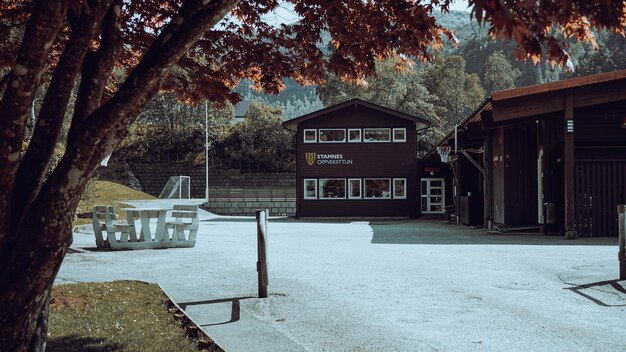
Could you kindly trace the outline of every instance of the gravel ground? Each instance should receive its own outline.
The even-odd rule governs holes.
[[[269,299],[257,299],[256,248],[256,226],[252,218],[226,218],[203,214],[196,248],[110,252],[84,250],[95,245],[92,233],[76,233],[73,248],[78,251],[67,254],[56,283],[134,279],[159,283],[227,351],[626,351],[626,282],[617,280],[617,239],[586,239],[567,241],[553,237],[521,235],[495,235],[461,226],[445,224],[438,220],[384,221],[324,221],[280,219],[270,221],[268,246],[270,295]]]

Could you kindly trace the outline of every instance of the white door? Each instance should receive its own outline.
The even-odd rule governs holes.
[[[425,214],[443,214],[445,211],[445,183],[443,178],[423,178],[421,181],[421,211]]]

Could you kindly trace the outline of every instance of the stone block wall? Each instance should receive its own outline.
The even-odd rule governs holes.
[[[279,215],[295,216],[296,204],[295,200],[289,200],[287,201],[218,201],[204,204],[204,208],[213,213],[221,215],[246,215],[251,216],[255,215],[256,209],[269,209],[270,216],[281,216]]]
[[[194,165],[190,163],[131,163],[130,166],[145,192],[154,196],[158,196],[163,188],[166,184],[171,176],[190,176],[191,180],[191,198],[201,198],[205,196],[205,169],[204,165]],[[296,188],[295,173],[241,173],[236,169],[230,169],[226,170],[222,169],[209,168],[209,188],[240,188],[273,187],[281,188],[290,187]]]

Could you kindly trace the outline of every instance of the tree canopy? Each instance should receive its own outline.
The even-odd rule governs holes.
[[[292,25],[271,26],[262,19],[282,4],[277,0],[229,1],[223,0],[16,0],[0,2],[0,70],[5,74],[0,81],[0,190],[0,288],[0,350],[16,351],[45,349],[46,317],[52,283],[71,241],[71,221],[81,193],[103,156],[111,152],[128,134],[128,127],[159,90],[172,91],[182,100],[195,101],[206,99],[217,103],[240,98],[231,90],[245,77],[257,88],[269,93],[277,93],[284,87],[283,78],[290,77],[300,84],[321,83],[327,70],[343,79],[357,80],[374,73],[376,60],[395,57],[406,67],[410,59],[431,59],[431,49],[442,46],[443,37],[455,40],[452,32],[436,22],[432,14],[440,8],[447,11],[450,0],[433,0],[429,3],[406,0],[361,1],[288,0],[300,20]],[[626,19],[624,2],[575,0],[554,2],[470,0],[475,19],[491,23],[491,34],[516,39],[519,57],[535,60],[543,56],[562,64],[567,63],[566,43],[547,29],[557,26],[565,38],[571,36],[594,43],[591,29],[605,29],[622,33]],[[63,156],[49,176],[47,172],[61,134],[63,122],[69,113],[71,119]],[[27,142],[25,132],[34,100],[40,90],[43,98],[32,136]],[[330,35],[333,52],[326,56],[317,46],[325,32]],[[76,88],[76,100],[70,99]]]

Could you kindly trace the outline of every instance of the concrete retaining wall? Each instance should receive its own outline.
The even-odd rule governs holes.
[[[221,215],[255,215],[256,209],[269,209],[270,215],[275,216],[285,215],[294,217],[296,208],[296,200],[288,200],[286,201],[217,201],[204,204],[204,208],[213,213]]]
[[[190,163],[131,163],[130,166],[145,192],[157,197],[171,176],[178,176],[182,175],[191,177],[191,198],[201,198],[205,196],[205,167],[202,165],[194,165]],[[243,188],[266,187],[275,187],[280,188],[291,187],[295,188],[295,173],[241,173],[236,169],[232,169],[226,170],[209,168],[209,188]]]

